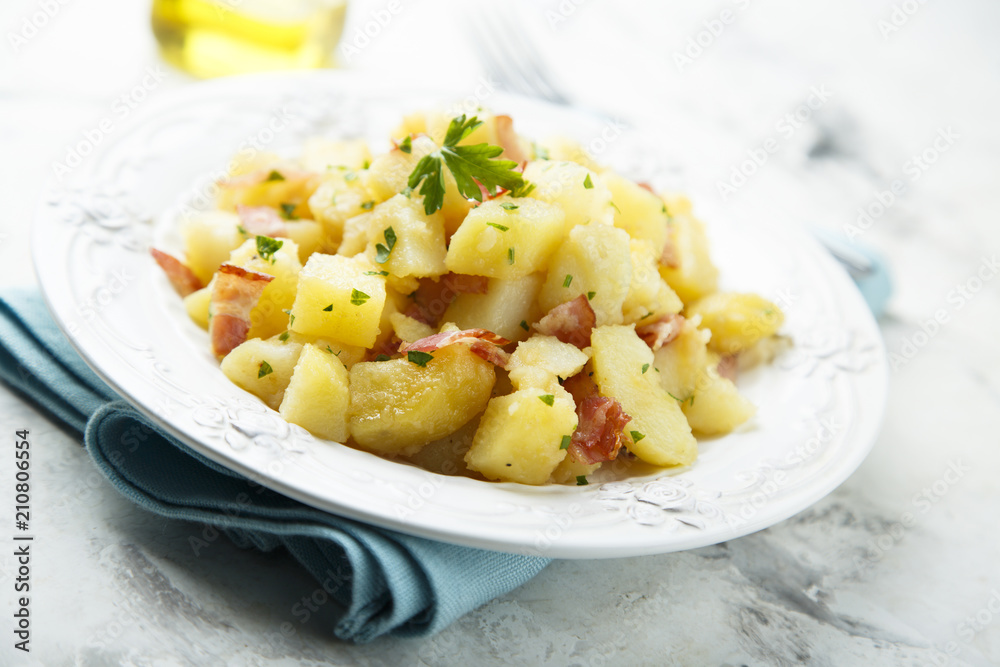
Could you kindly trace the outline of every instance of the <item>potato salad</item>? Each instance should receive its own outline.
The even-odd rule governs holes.
[[[584,484],[601,465],[688,466],[698,457],[697,435],[725,434],[753,417],[754,408],[732,382],[739,367],[769,357],[784,317],[776,305],[755,294],[720,292],[705,230],[682,195],[658,192],[594,162],[576,143],[563,138],[537,143],[517,134],[510,117],[482,111],[472,118],[433,111],[410,114],[393,133],[389,152],[373,155],[364,141],[316,139],[307,143],[296,160],[264,153],[236,163],[220,186],[215,208],[182,220],[183,257],[151,250],[194,321],[203,328],[224,375],[286,418],[318,437],[444,473],[502,482]]]

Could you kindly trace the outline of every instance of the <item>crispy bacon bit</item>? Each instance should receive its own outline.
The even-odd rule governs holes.
[[[651,193],[655,194],[655,192],[651,185],[645,182],[637,182],[636,184],[640,187],[646,190]]]
[[[482,329],[470,329],[459,331],[443,332],[429,336],[401,347],[399,352],[404,354],[411,351],[432,352],[447,346],[459,343],[468,344],[472,353],[489,362],[505,369],[510,355],[501,348],[507,345],[510,341],[492,332]]]
[[[677,248],[671,239],[668,239],[665,243],[660,256],[660,264],[672,268],[678,268],[680,264]]]
[[[581,463],[592,464],[614,460],[617,456],[623,442],[623,429],[632,418],[624,412],[620,403],[615,399],[594,395],[586,398],[577,404],[577,410],[579,425],[573,434],[568,453]]]
[[[495,118],[497,137],[499,144],[504,150],[502,156],[505,159],[512,160],[519,163],[527,161],[529,157],[522,148],[517,135],[513,128],[513,122],[510,116],[506,115],[497,115]]]
[[[212,316],[210,324],[210,335],[214,354],[221,358],[245,341],[251,324],[250,313],[257,304],[267,284],[273,280],[273,276],[244,269],[225,262],[219,268],[212,292],[211,301]]]
[[[573,396],[575,403],[579,406],[586,398],[599,395],[598,388],[591,375],[585,372],[581,372],[564,381],[563,388]]]
[[[436,280],[428,278],[420,280],[420,285],[413,295],[413,303],[405,314],[436,328],[445,311],[458,295],[458,291],[444,279]],[[412,312],[412,308],[416,308],[416,313]]]
[[[655,351],[668,344],[678,337],[684,325],[685,318],[678,314],[667,314],[653,322],[637,326],[636,331],[637,335],[645,341],[653,351]]]
[[[279,168],[263,168],[242,175],[222,178],[218,184],[222,187],[228,188],[247,187],[261,184],[269,181],[272,173],[277,172],[283,179],[274,181],[295,186],[302,184],[314,176],[313,172],[308,172],[286,167]]]
[[[250,206],[238,205],[236,209],[242,226],[250,236],[265,236],[275,238],[288,236],[286,224],[276,209],[268,206]]]
[[[484,276],[477,276],[453,273],[449,273],[441,278],[447,288],[458,294],[486,294],[488,289],[488,278]]]
[[[171,255],[151,247],[150,252],[154,259],[165,273],[170,283],[180,296],[185,297],[200,289],[204,286],[200,279],[193,273],[189,267]]]
[[[717,371],[720,376],[735,382],[737,378],[739,367],[739,354],[723,355],[717,365]]]
[[[596,316],[586,296],[581,295],[574,299],[554,307],[535,325],[535,329],[541,334],[554,336],[562,342],[574,345],[581,349],[590,346],[591,332],[596,323]]]

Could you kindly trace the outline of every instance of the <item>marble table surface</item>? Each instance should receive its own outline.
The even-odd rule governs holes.
[[[558,561],[519,589],[472,612],[435,637],[419,640],[383,639],[360,647],[333,640],[328,630],[335,609],[322,608],[290,637],[273,639],[295,605],[316,586],[288,556],[241,551],[200,526],[164,520],[136,509],[105,484],[74,441],[6,387],[0,385],[0,423],[7,431],[30,428],[34,447],[35,543],[32,653],[12,650],[12,553],[0,553],[0,665],[792,665],[987,665],[1000,663],[1000,484],[1000,353],[995,342],[1000,323],[998,156],[1000,149],[1000,46],[994,36],[1000,5],[990,2],[728,0],[697,3],[547,0],[517,4],[525,30],[540,42],[554,76],[577,103],[616,113],[680,105],[744,137],[747,151],[759,145],[818,88],[825,98],[780,144],[773,169],[795,169],[812,223],[876,247],[891,265],[897,289],[880,324],[894,365],[884,427],[871,455],[847,483],[810,509],[761,533],[704,549],[660,556],[608,561]],[[54,164],[150,72],[160,72],[148,94],[187,84],[187,77],[159,63],[149,32],[146,2],[10,0],[0,8],[0,202],[1,286],[34,284],[28,244],[32,208]],[[374,73],[404,71],[419,52],[422,71],[455,85],[477,86],[485,74],[463,34],[457,1],[399,0],[391,21],[357,53],[344,54],[344,67]],[[346,40],[389,3],[379,0],[352,2]],[[746,156],[740,153],[704,156],[722,180]],[[0,470],[0,508],[13,506],[12,473],[5,454]],[[884,210],[872,206],[896,181],[903,187]],[[920,333],[941,310],[948,320],[927,336]],[[192,536],[210,543],[195,554]]]

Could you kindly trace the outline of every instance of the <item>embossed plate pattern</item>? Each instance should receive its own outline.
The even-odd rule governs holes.
[[[536,138],[558,132],[574,136],[619,170],[663,188],[683,186],[708,224],[724,288],[761,292],[784,307],[795,346],[769,366],[743,375],[739,385],[759,409],[752,423],[725,437],[702,441],[699,459],[691,468],[626,479],[597,474],[587,486],[530,487],[440,476],[315,438],[230,383],[208,351],[207,335],[188,320],[181,304],[146,251],[150,244],[180,252],[177,216],[208,204],[213,182],[236,152],[265,150],[291,153],[311,135],[368,137],[377,151],[387,148],[386,136],[404,112],[463,99],[465,94],[434,92],[332,72],[240,77],[194,85],[150,99],[78,167],[50,185],[38,209],[33,231],[33,254],[43,292],[58,322],[90,365],[121,394],[197,451],[272,488],[321,509],[406,532],[465,545],[566,558],[602,558],[660,553],[704,546],[760,530],[805,509],[844,481],[862,461],[876,438],[886,394],[886,360],[878,329],[859,294],[836,263],[791,221],[783,221],[773,211],[719,206],[709,178],[698,172],[699,154],[721,148],[721,133],[693,118],[674,118],[642,132],[535,101],[495,94],[485,104],[513,116],[520,131]]]

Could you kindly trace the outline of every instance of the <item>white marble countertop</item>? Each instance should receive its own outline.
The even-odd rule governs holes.
[[[852,229],[888,257],[897,290],[881,325],[889,351],[905,359],[894,368],[884,429],[870,457],[841,488],[806,512],[753,536],[691,552],[613,561],[558,561],[523,587],[476,610],[434,638],[349,645],[330,639],[328,608],[281,642],[272,641],[314,583],[288,556],[242,551],[193,525],[164,520],[134,508],[103,481],[71,438],[1,385],[0,422],[7,431],[28,427],[34,442],[35,543],[32,654],[12,650],[12,554],[0,554],[0,664],[23,665],[675,665],[987,665],[1000,663],[1000,534],[994,528],[1000,504],[1000,354],[994,340],[1000,325],[1000,284],[994,267],[1000,247],[997,153],[1000,148],[1000,47],[994,36],[1000,5],[983,0],[957,2],[737,0],[703,3],[647,2],[625,5],[607,0],[548,0],[524,9],[525,28],[543,42],[556,77],[580,104],[621,112],[681,104],[732,129],[755,148],[819,86],[831,94],[780,146],[773,160],[797,171],[814,223],[845,234]],[[158,62],[147,24],[147,3],[12,0],[0,7],[0,197],[5,209],[0,219],[0,285],[33,285],[28,239],[32,208],[54,163]],[[419,49],[422,68],[456,84],[473,86],[482,74],[453,17],[455,1],[398,0],[402,10],[347,66],[374,73],[403,70],[397,54]],[[870,206],[896,179],[907,187],[884,212],[858,227],[858,208]],[[386,2],[353,2],[346,39]],[[744,155],[705,156],[723,179]],[[47,7],[51,15],[23,44],[11,39]],[[949,318],[931,337],[914,336],[941,309]],[[2,507],[10,507],[12,471],[4,464],[0,478]],[[185,84],[185,76],[170,70],[155,91]],[[211,543],[196,556],[188,541],[195,534]]]

